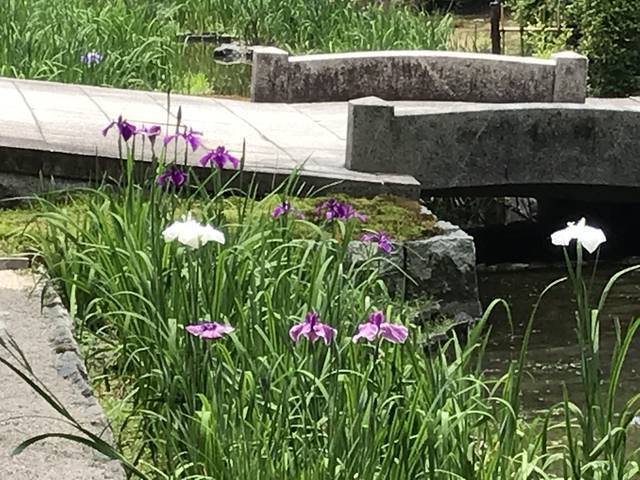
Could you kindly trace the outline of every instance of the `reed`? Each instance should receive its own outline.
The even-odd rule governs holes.
[[[429,15],[409,7],[398,6],[386,11],[374,4],[360,4],[347,0],[319,0],[312,2],[300,0],[256,0],[204,1],[184,0],[142,1],[112,0],[97,2],[85,0],[3,0],[0,5],[0,76],[4,76],[130,88],[194,93],[248,95],[249,66],[221,66],[213,62],[210,47],[183,45],[176,41],[177,33],[211,31],[229,33],[250,44],[272,44],[298,52],[323,52],[402,48],[445,49],[452,27],[449,16]],[[83,64],[80,57],[93,50],[102,54],[101,62]]]

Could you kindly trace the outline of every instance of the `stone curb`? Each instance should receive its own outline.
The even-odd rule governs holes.
[[[0,257],[0,270],[23,270],[31,268],[31,258],[26,256],[11,256],[7,257]]]
[[[73,322],[60,297],[53,286],[47,283],[42,288],[42,314],[50,325],[49,342],[56,355],[55,367],[59,375],[71,384],[73,389],[82,394],[82,400],[75,405],[82,407],[90,418],[89,423],[98,430],[102,439],[113,445],[113,439],[110,427],[102,408],[93,394],[88,375],[79,347],[75,339]],[[102,462],[110,466],[111,474],[110,480],[119,480],[125,478],[125,473],[118,461],[109,458],[93,450],[95,460]]]

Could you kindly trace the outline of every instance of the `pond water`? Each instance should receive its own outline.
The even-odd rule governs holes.
[[[217,95],[249,97],[251,66],[245,63],[227,64],[221,64],[214,61],[213,56],[214,46],[207,44],[189,44],[184,47],[182,63],[178,68],[180,73],[176,81],[175,89],[181,93],[188,93],[196,95]]]
[[[580,358],[575,331],[574,304],[569,284],[565,282],[547,294],[543,300],[536,316],[528,354],[527,372],[529,376],[523,385],[524,405],[530,411],[546,408],[562,400],[562,385],[566,383],[572,401],[580,405],[583,393],[580,382]],[[518,355],[525,327],[533,306],[542,290],[551,282],[566,275],[563,268],[549,268],[503,273],[480,273],[479,282],[483,306],[488,305],[492,299],[500,297],[508,301],[512,309],[514,329],[512,334],[506,315],[501,311],[496,313],[491,320],[492,333],[487,351],[487,367],[492,374],[504,372],[509,362]],[[611,291],[605,310],[601,316],[601,349],[603,353],[603,368],[608,371],[615,342],[614,320],[618,318],[623,329],[635,318],[640,317],[640,273],[634,272],[622,278]],[[621,402],[640,391],[640,335],[633,341],[626,361],[619,396]],[[595,278],[594,289],[599,299],[600,291],[611,275],[624,267],[619,265],[600,265]],[[591,272],[591,266],[586,271]]]

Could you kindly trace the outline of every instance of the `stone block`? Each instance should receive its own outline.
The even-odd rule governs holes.
[[[481,316],[476,269],[476,253],[473,238],[460,229],[446,222],[438,222],[437,226],[442,223],[443,234],[422,240],[417,240],[405,242],[406,260],[406,271],[416,284],[408,283],[409,291],[417,295],[431,294],[437,300],[441,300],[441,311],[445,314],[454,315],[462,312],[472,317],[477,317]]]
[[[289,74],[289,54],[285,51],[274,47],[254,46],[252,52],[251,102],[288,102]]]
[[[457,321],[461,318],[477,318],[481,315],[476,270],[476,256],[473,238],[452,223],[440,221],[436,225],[441,234],[422,240],[413,240],[402,242],[394,242],[394,251],[388,255],[380,255],[374,245],[358,241],[350,242],[348,262],[366,263],[375,268],[391,293],[404,293],[410,297],[430,297],[436,302],[432,306],[433,311],[453,318]],[[422,312],[417,320],[425,320],[429,316],[428,312]]]
[[[387,102],[376,97],[368,97],[349,101],[348,116],[346,154],[345,165],[349,169],[367,172],[373,172],[396,173],[394,166],[390,161],[392,157],[392,126],[394,114],[394,107]]]
[[[585,103],[587,87],[588,59],[584,56],[570,51],[555,53],[552,58],[556,63],[556,67],[553,98],[553,102],[578,103]]]
[[[29,257],[15,256],[9,257],[0,257],[0,270],[20,270],[29,269],[31,265],[31,260]]]

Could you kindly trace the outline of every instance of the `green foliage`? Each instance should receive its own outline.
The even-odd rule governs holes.
[[[579,37],[579,50],[590,58],[590,86],[597,95],[622,95],[640,92],[640,7],[636,1],[622,0],[575,0],[571,6],[571,14],[576,20]]]
[[[78,207],[72,200],[62,207],[43,200],[40,218],[44,228],[35,237],[52,278],[58,280],[83,333],[97,336],[99,345],[110,345],[103,378],[112,378],[131,395],[131,417],[142,443],[129,460],[151,478],[301,478],[308,479],[335,478],[514,478],[545,461],[545,455],[528,446],[537,444],[535,426],[522,423],[513,384],[523,370],[515,368],[504,380],[484,381],[480,372],[484,319],[463,347],[454,340],[431,356],[425,356],[421,330],[411,325],[413,310],[389,297],[373,261],[353,262],[346,251],[358,221],[317,225],[290,216],[275,220],[258,206],[286,197],[288,185],[263,203],[228,198],[214,171],[210,180],[216,192],[211,199],[200,191],[185,201],[198,206],[198,218],[225,231],[225,246],[209,244],[195,251],[162,240],[161,231],[178,215],[178,198],[150,186],[138,187],[128,183],[121,189],[88,192]],[[390,321],[411,326],[410,341],[401,346],[389,343],[353,344],[350,337],[370,311],[382,308]],[[292,343],[287,331],[311,309],[340,332],[334,345]],[[224,340],[208,342],[187,335],[183,326],[206,318],[233,325],[237,330]],[[309,231],[306,238],[297,238],[293,231],[302,223]],[[137,466],[135,458],[148,458],[149,465]],[[67,214],[80,208],[84,215]]]
[[[317,206],[330,198],[335,198],[353,205],[360,212],[371,219],[365,224],[354,226],[354,235],[369,231],[384,231],[396,240],[404,240],[428,237],[438,233],[435,223],[437,219],[433,214],[423,213],[418,202],[388,195],[382,195],[372,198],[353,198],[346,195],[337,195],[333,197],[324,196],[312,197],[289,197],[288,201],[310,221],[317,224],[319,220],[315,211]],[[0,256],[32,252],[34,248],[33,239],[41,230],[43,223],[40,216],[44,212],[42,203],[32,201],[13,208],[0,209]],[[261,200],[256,200],[238,196],[230,196],[224,200],[224,216],[232,223],[239,221],[238,214],[238,205],[249,204],[251,215],[257,218],[269,215],[281,200],[273,195]],[[71,195],[51,194],[51,201],[68,217],[75,220],[86,212],[90,203],[86,195],[74,191]],[[179,198],[175,207],[182,212],[187,208],[197,212],[202,210],[203,206],[202,202]],[[314,236],[316,232],[315,226],[310,226],[306,223],[296,225],[293,232],[296,237]]]
[[[366,223],[354,225],[354,234],[359,234],[365,230],[372,231],[384,231],[393,238],[399,240],[408,240],[428,237],[439,233],[435,225],[437,218],[433,214],[423,212],[420,204],[416,201],[388,195],[380,195],[371,199],[365,198],[354,198],[343,194],[339,194],[331,197],[323,196],[291,199],[290,202],[309,219],[317,223],[316,206],[331,198],[351,204],[359,212],[365,215],[368,219]],[[261,202],[261,208],[271,210],[274,202]]]
[[[575,48],[589,58],[589,84],[594,94],[603,96],[632,94],[640,92],[640,9],[637,2],[625,0],[514,0],[511,5],[516,19],[522,24],[541,27],[567,27],[572,29],[573,33],[563,32],[542,32],[532,34],[529,43],[535,53],[545,55],[569,46]]]
[[[152,178],[142,186],[132,184],[134,149],[129,150],[127,178],[117,186],[85,191],[60,206],[42,198],[38,229],[32,233],[52,280],[58,283],[83,337],[102,350],[102,380],[111,380],[128,400],[116,423],[123,429],[135,428],[134,441],[119,453],[75,421],[33,373],[15,344],[0,341],[11,358],[1,360],[64,417],[79,434],[42,433],[17,447],[16,453],[52,435],[83,443],[123,462],[128,471],[141,478],[176,479],[398,479],[514,479],[631,480],[638,472],[639,451],[627,448],[627,434],[639,410],[640,394],[617,409],[617,389],[626,354],[640,325],[637,319],[625,333],[619,327],[608,379],[603,373],[599,341],[599,315],[617,278],[639,268],[634,266],[615,275],[606,286],[596,307],[592,307],[590,285],[584,281],[582,251],[578,245],[576,263],[566,260],[577,307],[575,319],[584,397],[578,404],[566,392],[564,401],[536,419],[526,419],[520,397],[529,343],[538,305],[559,280],[545,289],[529,318],[520,352],[501,378],[487,378],[483,372],[483,352],[490,338],[483,333],[495,308],[508,307],[502,300],[493,301],[462,344],[455,338],[427,353],[422,330],[411,322],[415,311],[388,293],[378,271],[379,255],[363,261],[354,259],[347,250],[359,221],[310,223],[291,214],[273,220],[269,207],[289,197],[296,182],[293,177],[260,203],[251,194],[231,193],[215,171],[185,199],[157,188]],[[187,209],[197,211],[197,219],[223,230],[227,242],[193,249],[162,239],[162,231]],[[383,310],[389,321],[410,327],[409,340],[404,345],[381,341],[353,344],[351,336],[372,310]],[[312,309],[339,332],[334,343],[292,343],[287,331]],[[209,342],[186,334],[184,327],[204,319],[232,325],[236,331],[221,339]],[[553,442],[552,432],[560,432],[564,442]],[[296,236],[297,227],[305,227],[305,237]]]
[[[34,214],[34,209],[27,207],[6,209],[0,209],[0,256],[4,256],[19,253],[24,253],[28,248],[28,239],[25,233],[29,226]]]
[[[213,62],[211,48],[200,45],[182,45],[175,40],[179,32],[219,32],[233,34],[250,44],[274,44],[295,52],[325,52],[401,48],[445,49],[452,27],[450,17],[429,15],[407,6],[398,5],[385,12],[379,5],[366,4],[360,5],[350,0],[219,0],[105,1],[77,0],[3,0],[0,5],[0,76],[5,76],[143,89],[172,90],[189,93],[248,94],[249,70],[248,65],[222,66]],[[99,65],[87,66],[80,63],[80,56],[94,49],[104,54],[104,60]]]
[[[626,268],[613,275],[603,289],[596,303],[592,299],[591,283],[586,281],[583,258],[583,247],[577,242],[575,264],[570,258],[568,252],[564,251],[568,274],[576,303],[576,334],[580,352],[581,378],[584,395],[583,401],[579,405],[571,402],[566,386],[564,386],[564,402],[556,407],[562,409],[565,425],[566,446],[564,454],[564,477],[573,480],[620,479],[629,480],[636,477],[640,471],[637,449],[633,450],[627,445],[629,427],[640,412],[640,394],[624,400],[622,409],[616,407],[620,400],[617,395],[621,373],[625,366],[625,359],[640,326],[640,319],[633,320],[624,332],[617,319],[615,323],[616,343],[612,354],[608,379],[603,372],[604,359],[600,347],[600,316],[605,306],[609,293],[620,278],[640,269],[640,265]]]

